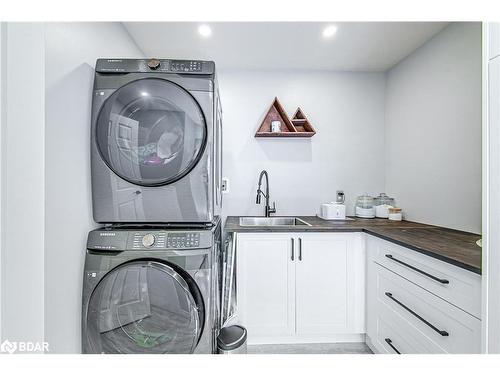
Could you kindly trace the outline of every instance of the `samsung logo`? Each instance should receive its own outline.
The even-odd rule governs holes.
[[[121,62],[124,60],[118,59],[109,59],[106,61],[111,62]]]
[[[102,232],[101,231],[100,236],[114,236],[117,234],[113,232]]]

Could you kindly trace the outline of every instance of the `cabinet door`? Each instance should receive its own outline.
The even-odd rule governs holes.
[[[364,258],[361,253],[363,249],[362,244],[356,245],[362,239],[358,234],[346,233],[327,234],[316,233],[312,234],[297,234],[298,240],[301,244],[301,251],[299,246],[299,252],[296,265],[296,305],[297,335],[313,334],[360,333],[364,331]]]
[[[295,262],[291,260],[292,246],[292,234],[264,233],[237,233],[237,283],[238,321],[248,329],[248,343],[255,343],[268,341],[273,338],[291,336],[295,334],[295,323],[294,319],[295,303],[294,287],[295,283]]]

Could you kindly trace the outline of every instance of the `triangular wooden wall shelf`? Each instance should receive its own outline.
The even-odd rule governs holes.
[[[308,137],[312,137],[316,132],[313,126],[312,126],[307,118],[299,106],[296,111],[292,118],[292,123],[295,128],[298,132],[303,134],[303,136]]]
[[[259,128],[255,134],[255,137],[310,137],[314,135],[315,131],[299,107],[291,121],[283,108],[277,97],[276,97],[273,102]],[[281,121],[281,132],[271,132],[271,121]]]
[[[296,131],[287,115],[277,97],[276,97],[263,120],[261,125],[254,136],[259,137],[270,137],[283,136],[284,134],[296,132]],[[271,121],[281,121],[281,133],[275,133],[271,132]]]

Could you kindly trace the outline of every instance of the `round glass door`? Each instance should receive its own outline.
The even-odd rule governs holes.
[[[105,102],[97,117],[96,130],[97,147],[103,159],[110,169],[120,177],[132,183],[143,186],[157,186],[171,183],[185,176],[198,163],[204,149],[207,135],[205,118],[197,102],[188,92],[172,82],[154,78],[146,78],[129,83],[116,91]]]
[[[201,295],[193,280],[183,277],[170,266],[156,261],[143,260],[126,263],[107,274],[98,284],[91,296],[87,313],[87,338],[94,353],[192,353],[197,345],[202,333],[204,318],[204,307]]]

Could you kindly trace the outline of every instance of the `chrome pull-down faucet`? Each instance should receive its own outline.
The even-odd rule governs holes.
[[[259,179],[256,200],[256,204],[260,204],[261,202],[261,195],[265,196],[266,201],[265,210],[265,217],[270,217],[271,213],[276,213],[276,206],[275,202],[273,202],[273,206],[271,209],[269,202],[269,179],[267,171],[263,170],[260,174]],[[262,179],[264,175],[266,178],[266,187],[265,194],[261,189]]]

